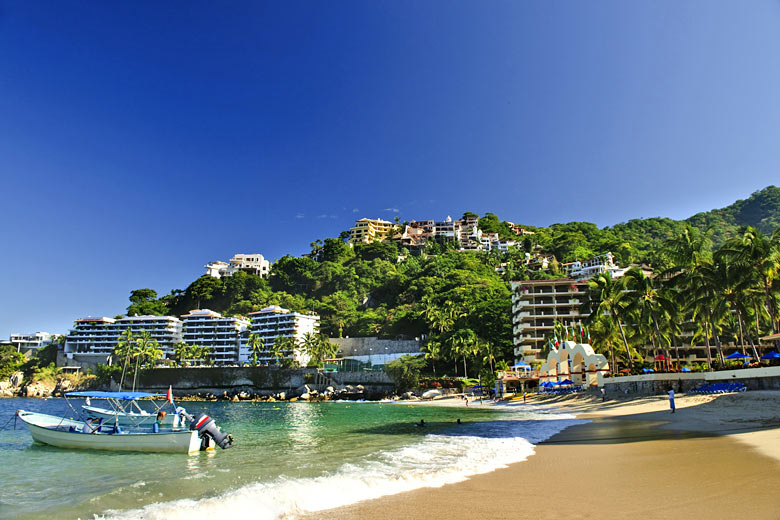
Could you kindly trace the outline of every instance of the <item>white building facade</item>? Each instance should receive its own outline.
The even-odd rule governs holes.
[[[568,327],[579,325],[586,316],[580,314],[579,309],[584,300],[587,288],[587,281],[568,279],[558,279],[556,280],[531,280],[511,282],[512,294],[512,313],[515,360],[528,363],[543,361],[540,355],[546,339],[553,331],[556,320]]]
[[[205,265],[206,271],[206,275],[217,278],[221,278],[227,276],[231,276],[238,271],[242,271],[265,278],[269,277],[270,271],[270,262],[264,258],[262,254],[258,253],[252,254],[236,254],[230,259],[229,263],[221,261],[212,261]]]
[[[10,337],[9,342],[16,348],[17,352],[25,352],[40,349],[50,344],[53,340],[54,335],[47,332],[37,332],[30,334],[11,334]]]
[[[76,320],[66,339],[65,353],[72,353],[110,354],[116,346],[122,333],[129,329],[134,336],[138,336],[143,332],[148,332],[151,338],[157,342],[165,357],[173,357],[173,347],[182,340],[182,322],[177,318],[169,316],[146,316],[126,317],[119,319],[104,317],[90,317]]]
[[[212,351],[209,357],[215,364],[224,365],[230,365],[239,363],[242,332],[247,330],[250,324],[249,320],[236,317],[224,317],[218,313],[205,308],[201,310],[192,310],[189,314],[181,316],[183,325],[182,340],[189,345],[198,345],[202,347],[207,347]]]
[[[249,314],[251,321],[250,334],[257,334],[263,342],[264,349],[257,361],[263,364],[276,362],[271,349],[277,336],[293,338],[298,346],[302,343],[305,335],[309,333],[319,334],[319,316],[315,314],[303,314],[290,311],[277,306],[271,306]],[[298,347],[290,351],[284,352],[284,358],[294,358],[302,367],[308,363],[309,359]],[[240,360],[245,363],[253,359],[253,354],[246,340],[241,346]]]

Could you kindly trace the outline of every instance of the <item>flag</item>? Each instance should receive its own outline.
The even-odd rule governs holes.
[[[554,335],[555,339],[554,346],[557,347],[559,346],[559,341],[557,335],[557,334]]]
[[[580,333],[581,337],[583,337],[585,336],[585,332],[583,327],[581,322],[580,325]]]
[[[167,392],[167,396],[166,396],[168,403],[169,401],[172,405],[174,404],[172,392],[172,388],[169,384],[169,388]]]
[[[587,338],[589,344],[591,339],[591,338],[589,330],[589,326],[587,329]]]
[[[565,332],[565,340],[568,341],[569,337],[569,335],[568,326],[564,326]]]

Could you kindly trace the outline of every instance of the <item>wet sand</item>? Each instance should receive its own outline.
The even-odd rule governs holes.
[[[714,519],[725,518],[779,519],[780,513],[780,460],[765,454],[780,435],[780,430],[762,425],[780,404],[780,394],[774,393],[762,397],[756,395],[745,398],[725,396],[721,404],[710,398],[688,400],[676,414],[670,414],[663,400],[655,398],[606,404],[590,399],[569,401],[564,408],[577,409],[594,422],[571,427],[536,447],[536,453],[526,461],[486,474],[475,476],[466,481],[437,488],[426,488],[308,515],[306,519],[412,519],[423,518],[472,519],[476,518],[513,519],[524,517],[548,519],[571,518],[618,519],[638,517],[643,519],[692,518]],[[720,417],[718,410],[728,408],[737,416],[735,424],[718,420],[702,421],[696,416]],[[754,409],[762,416],[747,419],[739,417]]]

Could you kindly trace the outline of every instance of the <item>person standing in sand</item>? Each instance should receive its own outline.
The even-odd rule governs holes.
[[[674,391],[671,387],[670,387],[668,392],[670,405],[671,411],[671,413],[675,413]]]

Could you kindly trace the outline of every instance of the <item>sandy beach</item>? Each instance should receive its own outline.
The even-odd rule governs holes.
[[[348,519],[410,519],[430,517],[457,519],[489,518],[504,519],[523,517],[550,519],[564,517],[569,518],[731,518],[780,519],[780,392],[760,391],[712,396],[677,395],[677,413],[670,413],[667,399],[660,396],[631,399],[608,399],[605,403],[593,396],[544,397],[529,399],[529,404],[559,407],[591,422],[569,428],[536,447],[535,454],[526,461],[458,483],[436,488],[426,488],[308,515],[307,519],[333,518]],[[456,402],[434,404],[463,406]],[[520,401],[504,406],[523,406]]]

